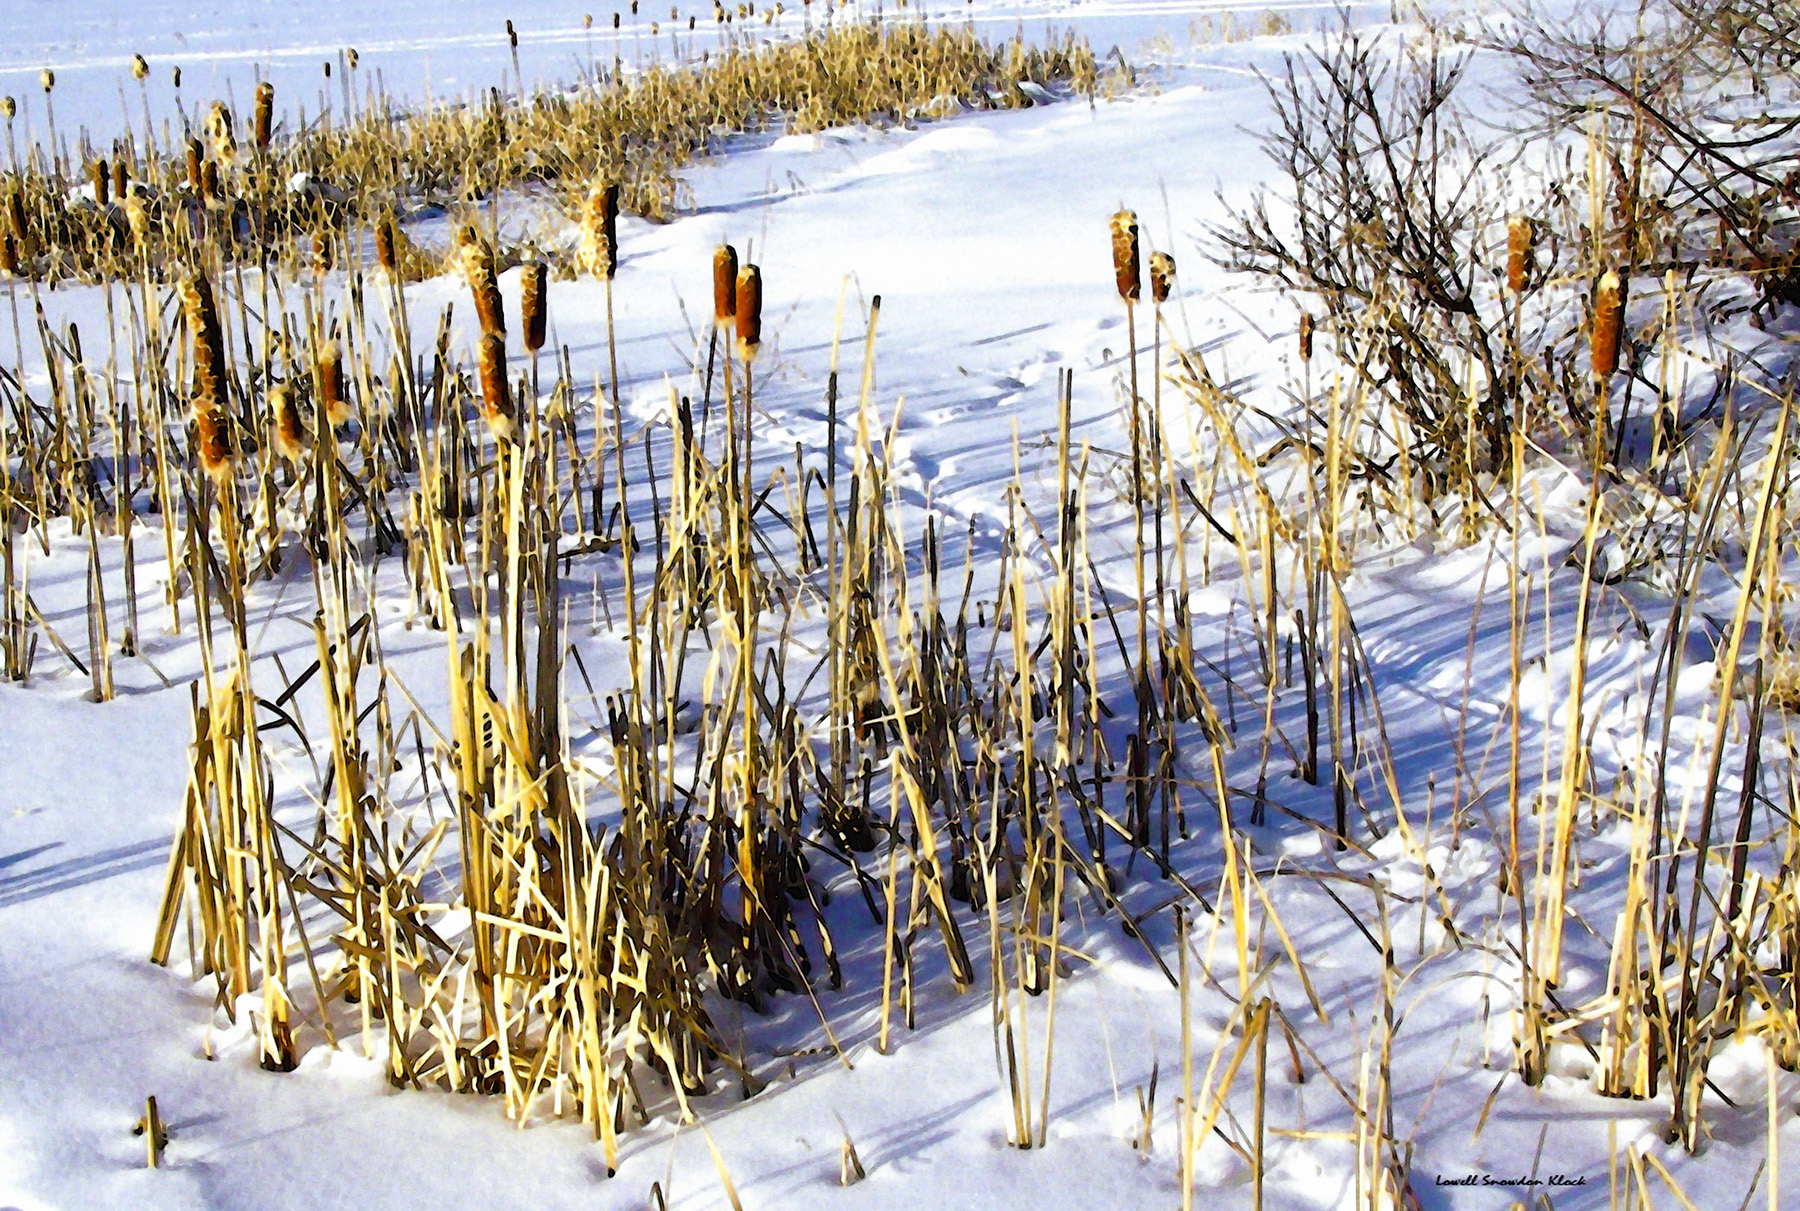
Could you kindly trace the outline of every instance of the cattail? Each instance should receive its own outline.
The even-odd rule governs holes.
[[[1298,345],[1300,356],[1303,362],[1309,362],[1313,352],[1314,328],[1315,321],[1311,313],[1302,311],[1299,322]]]
[[[193,336],[194,388],[192,408],[196,431],[196,447],[203,469],[216,480],[229,474],[233,454],[227,416],[226,353],[223,335],[210,283],[203,274],[196,273],[183,282],[182,291],[186,319]]]
[[[96,204],[101,207],[108,206],[110,198],[111,175],[109,165],[104,158],[95,161],[92,167],[92,174]]]
[[[465,277],[473,293],[477,315],[483,333],[504,336],[506,329],[493,252],[488,244],[471,225],[465,225],[458,230],[457,238]]]
[[[149,66],[144,56],[140,54],[134,54],[132,61],[132,74],[137,80],[142,81],[146,79],[149,73]]]
[[[55,83],[55,74],[51,69],[45,68],[40,72],[40,81],[43,91],[47,94],[53,90]]]
[[[172,68],[172,82],[175,89],[179,90],[181,86],[182,76],[181,66],[177,65]]]
[[[7,193],[6,202],[7,225],[12,235],[23,245],[28,242],[28,229],[21,191],[16,187]]]
[[[9,231],[0,234],[0,276],[11,278],[19,276],[20,269],[17,242],[13,234]]]
[[[516,50],[518,45],[518,37],[514,27],[513,23],[510,19],[505,22],[506,31],[511,49]]]
[[[1171,292],[1175,273],[1175,263],[1173,257],[1164,252],[1155,252],[1149,259],[1149,266],[1153,301],[1158,304],[1166,302]]]
[[[271,83],[264,81],[258,85],[255,93],[254,116],[254,139],[259,153],[266,154],[272,138],[272,131],[275,90]]]
[[[122,157],[112,163],[112,191],[115,198],[122,202],[126,199],[129,191],[129,166]]]
[[[353,71],[356,70],[359,64],[359,53],[356,47],[349,47],[346,52],[346,59],[349,69]]]
[[[217,161],[208,160],[202,165],[201,178],[201,196],[205,202],[215,205],[221,202],[223,196]]]
[[[236,154],[236,144],[232,117],[228,108],[223,102],[214,101],[208,116],[207,126],[212,135],[215,153],[218,159],[228,163],[234,159]]]
[[[316,362],[316,369],[320,402],[327,423],[333,430],[343,426],[351,419],[352,409],[346,394],[341,345],[336,339],[326,341],[320,350]]]
[[[1603,381],[1609,379],[1617,368],[1622,327],[1623,291],[1621,280],[1615,271],[1609,269],[1600,279],[1596,292],[1591,343],[1591,359],[1593,374]]]
[[[328,232],[321,230],[316,230],[311,237],[311,258],[314,271],[320,275],[330,272],[334,264],[334,242]]]
[[[713,261],[713,274],[715,313],[715,324],[720,327],[729,326],[736,313],[736,296],[738,269],[735,249],[730,244],[722,244],[715,251]]]
[[[547,266],[542,260],[532,260],[523,265],[521,273],[521,309],[525,335],[525,347],[534,354],[543,347],[546,338]]]
[[[1118,291],[1121,298],[1128,302],[1138,300],[1141,290],[1139,263],[1139,234],[1136,216],[1133,211],[1121,209],[1110,220],[1113,258]]]
[[[17,110],[16,101],[11,95],[0,97],[0,112],[9,122],[15,118]]]
[[[150,214],[139,196],[127,196],[125,202],[125,212],[127,223],[138,251],[143,253],[148,251],[150,238]]]
[[[397,269],[397,259],[394,223],[391,215],[384,214],[377,223],[375,231],[375,245],[377,262],[384,271],[391,276],[395,274]]]
[[[616,183],[597,181],[589,193],[584,210],[579,264],[583,270],[608,280],[615,278],[617,266],[617,248],[616,227],[619,187]]]
[[[482,391],[482,411],[496,442],[507,443],[516,439],[517,430],[507,377],[505,339],[500,332],[485,332],[479,339],[478,360]]]
[[[187,171],[187,181],[191,192],[197,196],[201,188],[201,168],[204,158],[203,146],[198,139],[189,139],[186,155]]]
[[[291,464],[299,464],[305,456],[307,440],[292,389],[284,383],[271,388],[268,394],[268,402],[271,414],[271,445],[277,455]]]
[[[1534,257],[1535,245],[1532,221],[1525,215],[1515,214],[1508,219],[1508,242],[1507,289],[1516,296],[1524,291],[1529,267]]]
[[[736,325],[737,349],[740,358],[747,363],[754,361],[759,351],[761,335],[762,284],[759,268],[755,265],[746,265],[737,273],[734,316]]]

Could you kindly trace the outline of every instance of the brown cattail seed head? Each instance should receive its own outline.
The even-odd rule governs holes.
[[[140,54],[134,54],[132,61],[132,74],[137,80],[142,81],[146,79],[149,73],[149,66],[146,59]]]
[[[471,225],[465,225],[458,230],[457,238],[464,275],[473,293],[477,315],[483,334],[505,335],[506,329],[493,252],[490,246]]]
[[[227,416],[226,356],[224,340],[210,283],[203,274],[196,274],[183,281],[182,292],[185,315],[193,337],[194,389],[192,408],[196,429],[196,448],[203,468],[209,476],[219,480],[229,473],[233,454]]]
[[[92,173],[96,204],[102,207],[106,206],[110,200],[111,176],[109,165],[105,159],[100,159],[95,161],[92,167]]]
[[[547,266],[542,260],[531,260],[521,267],[521,308],[526,348],[535,354],[545,344],[547,321],[546,311],[547,295]]]
[[[178,90],[181,86],[182,74],[180,66],[177,65],[172,68],[172,77],[173,87]]]
[[[15,99],[8,95],[0,98],[0,112],[9,122],[16,117],[17,108]]]
[[[0,233],[0,276],[15,277],[19,275],[19,263],[17,242],[11,231]]]
[[[299,464],[304,457],[307,445],[306,436],[291,388],[282,383],[269,390],[268,399],[271,416],[271,445],[277,455],[291,464]]]
[[[713,261],[713,274],[715,313],[715,324],[722,327],[730,324],[736,313],[737,259],[735,250],[730,244],[722,244],[715,251]]]
[[[1601,380],[1609,379],[1617,368],[1621,340],[1623,303],[1623,286],[1616,271],[1609,270],[1601,277],[1596,291],[1591,339],[1591,358],[1593,374]]]
[[[112,173],[113,195],[122,203],[128,195],[129,177],[129,168],[125,160],[121,158],[112,163]]]
[[[216,204],[222,200],[222,192],[217,161],[208,160],[202,165],[201,178],[201,195],[206,202]]]
[[[597,277],[613,280],[617,268],[617,248],[616,225],[618,209],[619,186],[613,182],[597,181],[589,192],[583,216],[580,256],[581,268]]]
[[[44,92],[49,93],[53,90],[55,83],[55,73],[50,69],[46,68],[41,71],[40,76],[40,82]]]
[[[501,333],[486,332],[479,339],[478,360],[482,391],[482,412],[497,442],[507,443],[516,439],[517,429],[507,376],[505,338]]]
[[[336,339],[325,342],[319,352],[316,363],[317,384],[320,405],[328,425],[333,429],[343,426],[351,419],[352,411],[347,395],[340,343]]]
[[[1516,296],[1524,291],[1530,265],[1534,255],[1534,235],[1532,222],[1527,216],[1516,214],[1509,218],[1508,225],[1507,289]]]
[[[754,360],[759,350],[761,333],[762,285],[759,267],[747,264],[737,274],[735,298],[735,313],[737,348],[740,358],[747,363]]]
[[[1149,259],[1149,266],[1153,301],[1158,304],[1165,303],[1170,295],[1175,274],[1175,263],[1172,256],[1164,252],[1155,252]]]
[[[198,139],[190,139],[187,148],[186,160],[187,164],[187,179],[190,190],[198,196],[201,186],[201,167],[204,157],[203,146]]]
[[[1313,353],[1314,331],[1315,320],[1309,312],[1302,312],[1299,322],[1298,348],[1302,361],[1310,361]]]
[[[271,142],[275,91],[271,83],[264,81],[258,85],[255,93],[254,116],[254,140],[259,152],[266,153]]]
[[[375,231],[375,244],[377,261],[381,268],[391,276],[396,272],[397,263],[395,229],[392,217],[384,214],[377,223]]]
[[[21,191],[16,187],[7,193],[6,202],[6,217],[10,233],[22,244],[26,242],[28,235],[27,223]]]
[[[1139,235],[1137,219],[1133,211],[1121,209],[1110,220],[1113,258],[1118,291],[1121,298],[1129,302],[1137,300],[1141,292],[1139,261]]]

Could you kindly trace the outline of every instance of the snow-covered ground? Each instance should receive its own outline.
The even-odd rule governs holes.
[[[45,644],[28,685],[0,684],[0,1207],[643,1207],[654,1183],[670,1207],[816,1208],[1178,1207],[1177,1104],[1183,1093],[1182,998],[1160,965],[1176,961],[1169,888],[1139,866],[1143,941],[1098,918],[1071,927],[1084,958],[1058,993],[1046,1148],[1010,1147],[1011,1109],[985,985],[959,997],[941,970],[924,972],[914,1028],[884,1056],[874,1047],[881,941],[849,879],[834,885],[833,917],[853,939],[843,991],[818,993],[839,1057],[805,997],[780,998],[767,1016],[720,1007],[767,1086],[748,1100],[727,1089],[700,1100],[701,1122],[682,1123],[671,1104],[629,1135],[615,1176],[580,1125],[539,1114],[520,1129],[492,1099],[394,1090],[358,1045],[311,1045],[293,1075],[260,1071],[246,1025],[227,1026],[206,987],[145,961],[186,781],[196,649],[146,606],[142,659],[122,659],[115,701],[87,701],[88,681]],[[1137,91],[903,128],[755,139],[685,172],[692,205],[666,226],[625,217],[615,307],[627,411],[650,422],[691,369],[715,245],[728,240],[764,274],[767,348],[758,366],[759,442],[772,455],[821,442],[824,386],[841,309],[845,365],[857,367],[871,299],[881,296],[874,397],[907,498],[978,538],[1003,528],[1012,475],[1054,498],[1057,371],[1074,371],[1074,429],[1097,450],[1121,448],[1126,325],[1113,285],[1106,219],[1126,204],[1180,267],[1170,329],[1224,383],[1275,408],[1298,377],[1295,304],[1219,272],[1196,248],[1203,229],[1267,179],[1255,136],[1270,112],[1258,74],[1304,46],[1323,8],[1282,6],[1295,33],[1197,42],[1197,22],[1228,7],[1201,2],[979,2],[967,13],[998,37],[1017,24],[1071,26],[1145,70]],[[1255,995],[1274,996],[1304,1046],[1296,1083],[1280,1032],[1270,1036],[1265,1207],[1300,1210],[1356,1206],[1355,1101],[1382,1015],[1383,955],[1359,925],[1384,901],[1397,950],[1392,1112],[1421,1211],[1551,1205],[1562,1211],[1612,1207],[1609,1180],[1633,1150],[1653,1155],[1700,1209],[1791,1205],[1800,1195],[1800,1078],[1771,1068],[1759,1043],[1733,1042],[1715,1063],[1714,1140],[1695,1158],[1661,1139],[1668,1104],[1599,1097],[1585,1053],[1565,1042],[1537,1089],[1511,1075],[1516,968],[1507,956],[1490,801],[1475,805],[1458,762],[1487,752],[1508,693],[1506,598],[1491,548],[1432,535],[1366,553],[1348,586],[1411,824],[1339,856],[1305,819],[1330,820],[1330,788],[1304,787],[1278,759],[1270,793],[1292,810],[1242,834],[1317,997],[1278,959]],[[340,104],[338,51],[359,48],[358,83],[407,99],[500,87],[515,69],[501,24],[513,19],[526,81],[572,80],[597,62],[650,56],[649,8],[614,35],[610,10],[528,0],[513,5],[14,0],[10,36],[0,42],[0,91],[20,96],[19,146],[49,130],[37,70],[54,67],[56,131],[105,139],[144,117],[130,56],[148,57],[147,104],[159,122],[174,112],[173,65],[190,113],[225,95],[242,108],[260,77],[309,113]],[[1196,1070],[1237,1027],[1217,984],[1237,988],[1230,929],[1199,915],[1189,1028]],[[1555,747],[1574,595],[1530,636],[1543,661],[1527,688],[1527,766]],[[87,547],[60,525],[47,555],[31,552],[33,597],[66,640],[82,634]],[[602,287],[558,281],[551,292],[550,345],[570,347],[577,384],[605,371]],[[1614,703],[1647,681],[1655,646],[1616,607],[1595,626],[1589,691]],[[260,587],[250,609],[265,652],[310,647],[312,605],[303,579]],[[431,710],[444,646],[394,608],[383,625],[384,656]],[[1194,1159],[1194,1206],[1250,1206],[1249,1166],[1214,1139]],[[1231,617],[1236,560],[1220,556],[1221,586],[1196,595],[1202,646],[1246,658]],[[1590,904],[1621,896],[1632,837],[1600,833],[1581,852]],[[1221,867],[1214,820],[1176,848],[1177,865],[1214,904]],[[1605,940],[1572,939],[1564,995],[1591,996],[1605,975]],[[1130,592],[1126,510],[1092,539],[1102,578]],[[428,332],[465,285],[448,275],[407,288],[415,332]],[[149,1170],[131,1128],[153,1093],[172,1131],[164,1168]],[[1636,737],[1626,707],[1597,711],[1595,752],[1623,766]],[[70,317],[103,331],[97,289],[45,291],[53,329]],[[554,244],[569,234],[544,208],[521,204],[508,218]],[[1582,501],[1563,477],[1544,475],[1546,493],[1578,533]],[[144,601],[160,600],[161,544],[139,540]],[[1679,700],[1696,717],[1711,690],[1704,660]],[[1261,699],[1233,705],[1248,750],[1260,729]],[[868,1178],[840,1188],[840,1146],[849,1138]],[[453,343],[466,359],[476,330],[461,304]],[[1529,557],[1554,563],[1574,539],[1550,536]],[[1238,752],[1232,784],[1254,779],[1255,752]],[[1242,1083],[1228,1105],[1241,1121],[1251,1105]],[[1770,1153],[1768,1090],[1781,1108]],[[1654,1206],[1677,1205],[1654,1176]],[[1199,468],[1224,456],[1193,448]]]

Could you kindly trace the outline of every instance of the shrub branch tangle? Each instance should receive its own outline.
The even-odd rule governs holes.
[[[1395,399],[1414,428],[1421,468],[1441,483],[1457,480],[1471,467],[1488,468],[1504,463],[1512,391],[1501,336],[1476,306],[1475,238],[1491,222],[1490,200],[1479,185],[1486,159],[1472,148],[1449,102],[1468,58],[1441,54],[1435,45],[1393,63],[1381,43],[1345,31],[1304,61],[1289,56],[1284,77],[1269,82],[1276,128],[1261,141],[1290,193],[1278,203],[1262,195],[1213,233],[1216,254],[1230,268],[1270,277],[1288,288],[1318,293],[1338,330],[1346,359],[1369,385]],[[1453,148],[1468,151],[1474,161],[1464,173],[1440,171]],[[1472,362],[1477,406],[1469,407]]]

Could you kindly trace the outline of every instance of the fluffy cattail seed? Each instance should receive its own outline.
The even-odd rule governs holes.
[[[1591,340],[1591,359],[1593,374],[1601,380],[1609,379],[1617,368],[1622,329],[1623,289],[1621,281],[1616,271],[1608,270],[1600,279],[1596,292]]]
[[[488,244],[470,224],[458,229],[457,238],[464,275],[473,293],[477,316],[483,333],[504,336],[506,329],[493,252]]]
[[[478,361],[482,392],[482,408],[483,414],[497,442],[506,443],[516,439],[517,429],[507,376],[505,338],[498,332],[486,332],[479,338]]]
[[[185,314],[193,337],[194,389],[192,408],[196,431],[196,449],[205,473],[218,480],[229,474],[233,454],[227,415],[226,354],[223,335],[212,290],[204,274],[195,274],[184,281],[182,291]]]
[[[305,456],[307,445],[306,435],[291,388],[284,384],[273,387],[267,395],[271,415],[271,445],[277,455],[291,464],[299,464]]]
[[[547,266],[542,260],[532,260],[523,265],[521,273],[521,308],[526,348],[535,354],[545,344],[547,321],[546,311],[547,295]]]
[[[1524,291],[1529,269],[1534,256],[1534,235],[1532,222],[1527,216],[1516,214],[1508,219],[1507,289],[1516,296]]]
[[[100,159],[95,161],[92,167],[92,175],[96,204],[104,208],[110,202],[111,173],[106,159]]]
[[[613,280],[617,268],[617,248],[616,227],[619,187],[615,182],[597,181],[590,191],[584,208],[580,253],[580,268],[598,277]]]
[[[1164,252],[1155,252],[1149,259],[1149,264],[1153,301],[1158,304],[1165,303],[1170,295],[1175,274],[1175,263],[1173,257]]]
[[[316,372],[320,406],[328,424],[333,430],[343,426],[351,419],[352,409],[347,396],[340,343],[335,339],[325,342],[316,359]]]
[[[230,111],[223,102],[215,101],[210,110],[207,122],[207,126],[212,136],[216,156],[220,161],[230,162],[236,156],[236,146],[233,120]]]
[[[730,324],[736,313],[737,259],[735,250],[730,244],[722,244],[715,251],[713,261],[713,274],[715,313],[715,324],[722,327]]]
[[[144,56],[140,54],[134,54],[132,61],[132,74],[137,80],[142,81],[146,79],[149,73],[149,66]]]
[[[747,363],[754,361],[760,346],[761,330],[762,284],[759,268],[755,265],[746,265],[737,273],[734,316],[736,325],[737,349],[740,358]]]
[[[1121,298],[1129,302],[1137,300],[1141,292],[1139,261],[1139,234],[1136,216],[1133,211],[1121,209],[1110,220],[1113,258],[1118,291]]]
[[[1315,322],[1313,316],[1308,312],[1302,312],[1299,321],[1298,347],[1300,356],[1303,362],[1310,361],[1313,352],[1314,326]]]
[[[254,116],[254,138],[258,151],[263,154],[267,153],[272,137],[273,114],[275,91],[271,83],[264,81],[258,85],[255,93]]]
[[[391,276],[396,272],[397,263],[395,229],[391,215],[384,214],[377,223],[375,231],[375,245],[377,262],[382,269]]]

